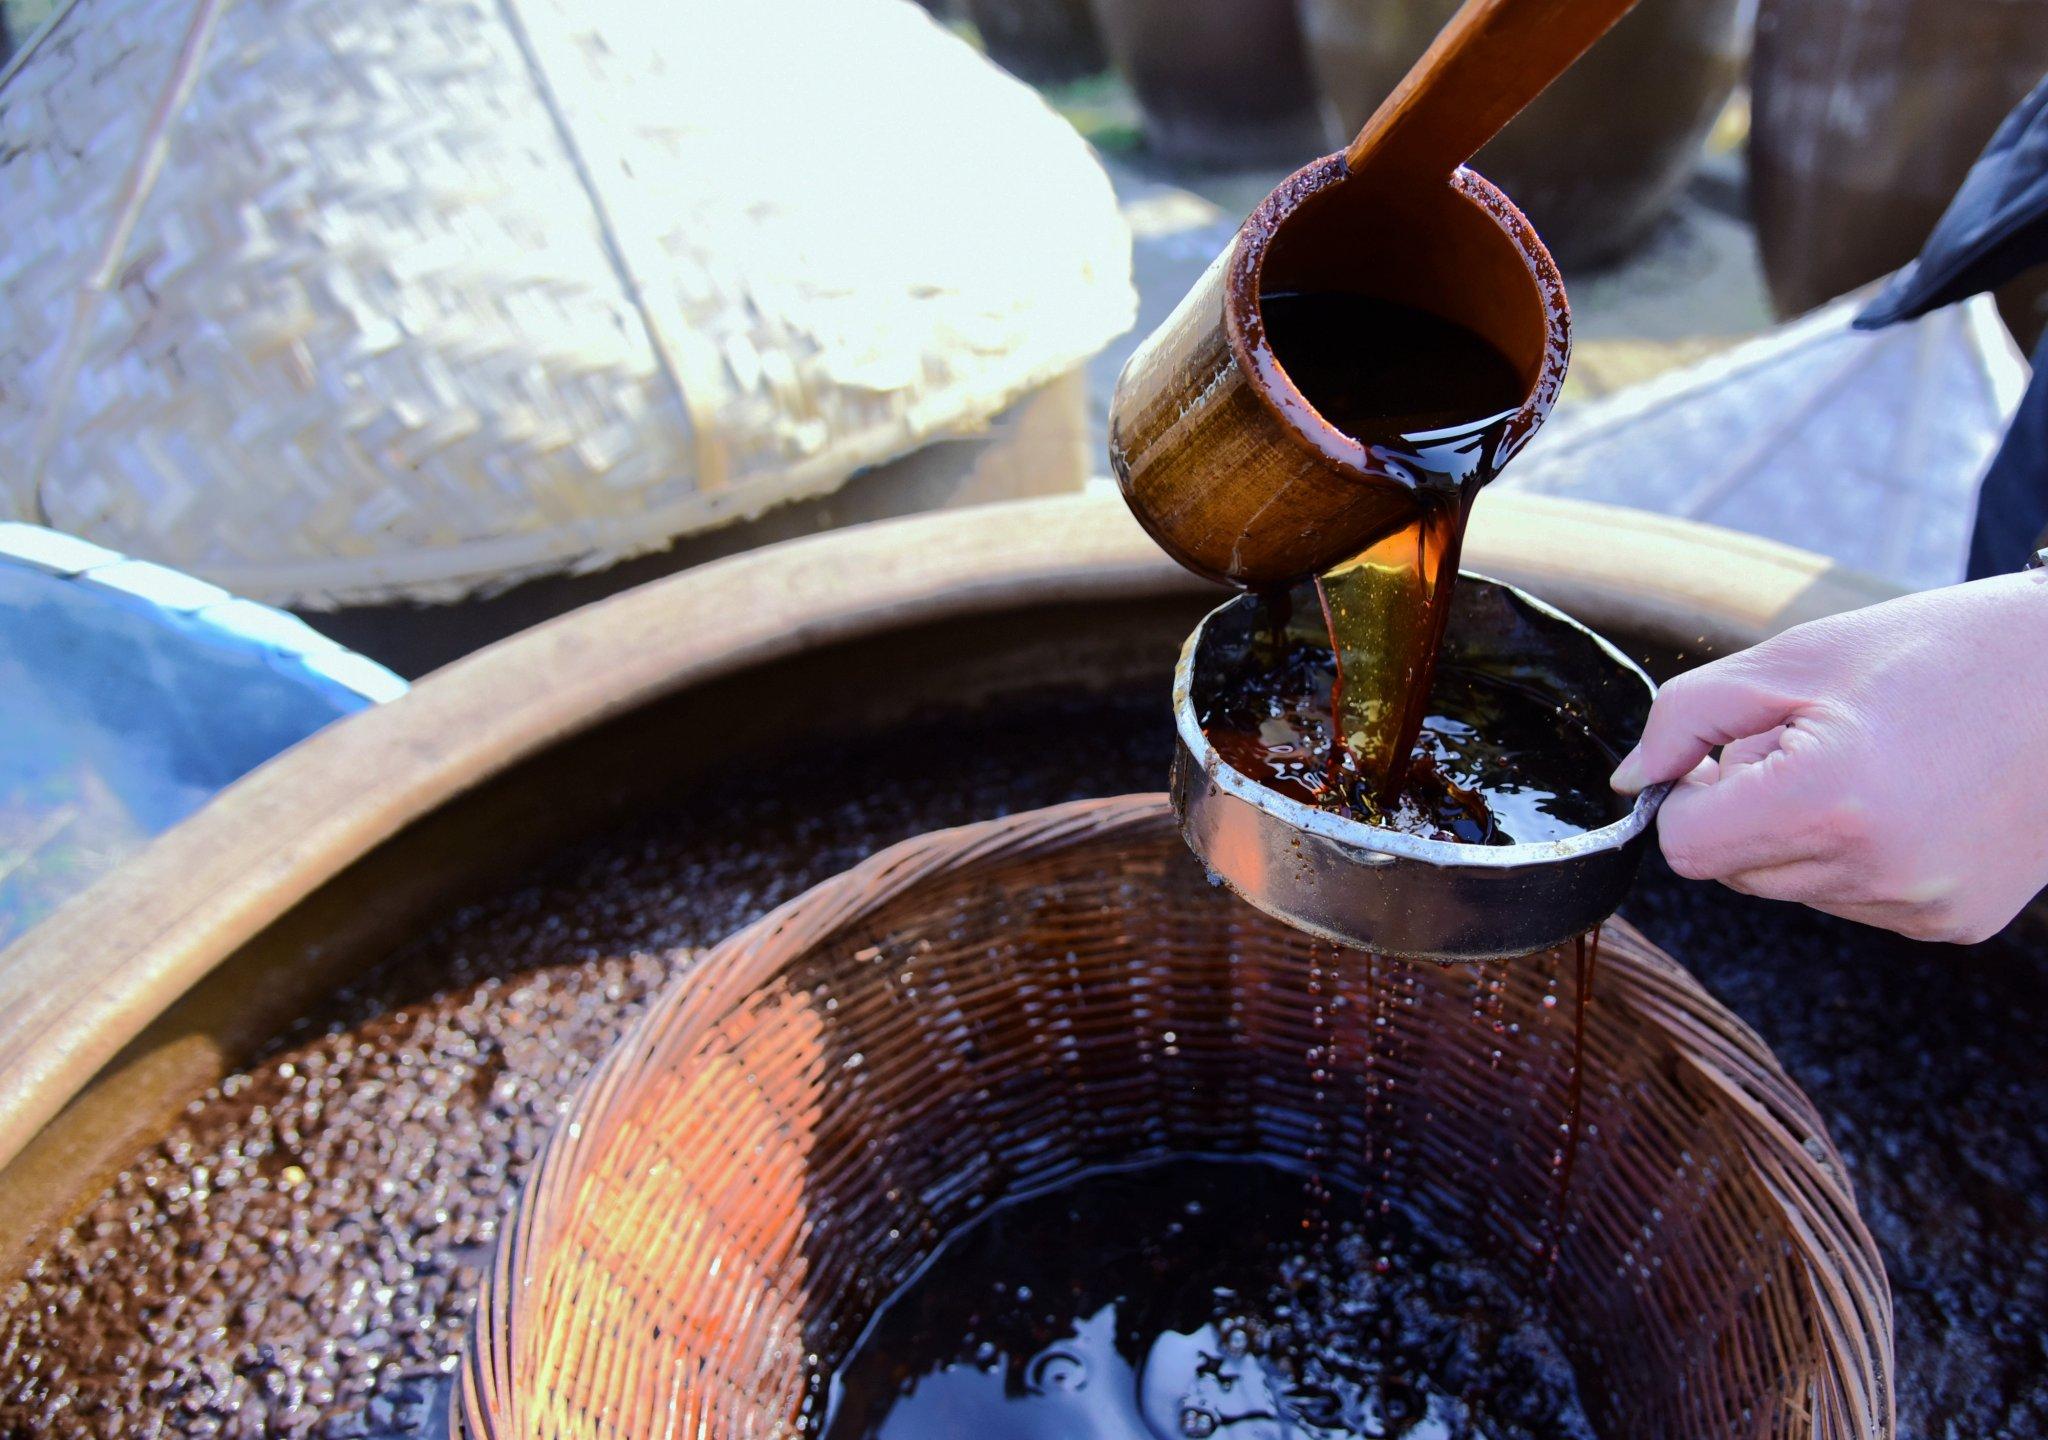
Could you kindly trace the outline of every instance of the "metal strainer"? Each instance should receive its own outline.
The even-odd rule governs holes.
[[[1635,876],[1665,785],[1647,788],[1624,816],[1596,830],[1553,841],[1487,847],[1432,840],[1351,820],[1290,799],[1232,769],[1212,747],[1199,722],[1197,696],[1202,678],[1245,654],[1255,635],[1257,604],[1246,595],[1217,608],[1189,636],[1177,668],[1173,696],[1178,737],[1171,792],[1186,840],[1216,877],[1253,905],[1311,934],[1361,949],[1449,961],[1485,960],[1529,953],[1587,932],[1613,914]],[[1552,607],[1500,582],[1464,573],[1454,593],[1440,664],[1501,677],[1573,711],[1597,738],[1621,754],[1639,734],[1656,691],[1648,676],[1609,642]]]

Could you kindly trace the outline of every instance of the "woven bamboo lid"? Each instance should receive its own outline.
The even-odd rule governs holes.
[[[10,227],[0,262],[0,517],[33,520],[196,573],[249,597],[297,606],[452,599],[542,573],[590,569],[810,494],[940,436],[977,430],[1016,398],[1075,367],[1130,324],[1129,239],[1104,172],[1067,123],[905,0],[516,0],[481,6],[438,0],[74,0],[0,85],[0,208]]]
[[[1489,968],[1428,966],[1320,948],[1211,885],[1179,841],[1163,796],[1074,803],[913,839],[808,892],[727,942],[645,1016],[580,1094],[530,1180],[481,1302],[465,1377],[462,1423],[480,1438],[800,1434],[830,1373],[876,1308],[954,1228],[990,1203],[1098,1165],[1187,1153],[1299,1157],[1318,1122],[1332,1179],[1363,1183],[1537,1287],[1557,1241],[1554,1313],[1601,1433],[1693,1439],[1892,1436],[1890,1292],[1839,1161],[1814,1111],[1753,1034],[1627,925],[1609,925],[1587,1018],[1576,1174],[1557,1230],[1555,1162],[1568,1091],[1575,968],[1569,947]],[[1311,1103],[1311,1037],[1335,1047],[1326,1106]],[[1318,965],[1332,1021],[1317,1030],[1303,973]]]

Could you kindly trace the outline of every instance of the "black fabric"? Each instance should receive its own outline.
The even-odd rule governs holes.
[[[2024,270],[2048,261],[2048,79],[2044,79],[2005,119],[1928,238],[1919,257],[1897,273],[1856,318],[1858,328],[1872,329],[1918,316],[2002,284]]]
[[[2044,334],[2033,355],[2033,377],[2000,448],[1987,471],[1980,490],[1968,565],[1969,579],[2016,571],[2026,563],[2048,529],[2048,332]]]
[[[2001,124],[1914,262],[1899,271],[1854,321],[1858,328],[1873,329],[1916,317],[1997,286],[2048,259],[2048,79],[2044,79]],[[1981,486],[1970,551],[1967,576],[1972,579],[2019,569],[2048,531],[2048,334],[2034,354],[2032,381]]]

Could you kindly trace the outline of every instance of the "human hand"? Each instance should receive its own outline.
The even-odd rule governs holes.
[[[2048,572],[2035,570],[1912,595],[1795,627],[1751,649],[1679,676],[1661,689],[1640,742],[1615,771],[1613,787],[1627,794],[1659,781],[1678,780],[1659,812],[1660,845],[1674,870],[1688,878],[1715,879],[1743,893],[1786,900],[1923,939],[1971,943],[1999,931],[2048,883]]]

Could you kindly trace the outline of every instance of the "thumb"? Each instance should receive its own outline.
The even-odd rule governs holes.
[[[1799,701],[1768,682],[1747,655],[1733,656],[1679,676],[1660,688],[1640,740],[1615,770],[1610,784],[1619,792],[1631,795],[1654,783],[1675,780],[1689,772],[1717,746],[1773,729],[1790,718]]]

